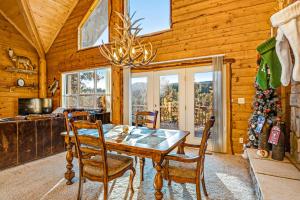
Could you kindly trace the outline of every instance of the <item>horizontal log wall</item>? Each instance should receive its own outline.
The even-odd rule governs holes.
[[[270,28],[269,19],[271,14],[275,12],[276,0],[254,0],[250,1],[238,0],[172,0],[172,26],[171,30],[145,37],[154,43],[154,47],[158,49],[158,54],[155,61],[161,61],[216,54],[226,54],[226,57],[236,59],[236,63],[232,67],[232,85],[233,105],[232,109],[233,117],[232,122],[234,148],[235,152],[241,152],[242,146],[239,142],[240,137],[246,137],[247,131],[247,122],[252,111],[251,106],[253,99],[254,91],[253,84],[256,72],[256,47],[265,40],[270,37]],[[77,51],[77,28],[92,2],[92,0],[81,0],[76,7],[57,37],[47,55],[48,77],[48,84],[52,81],[54,77],[60,78],[60,73],[64,71],[96,67],[107,64],[96,48],[81,51]],[[246,98],[246,105],[241,105],[237,104],[237,98]],[[58,107],[60,98],[59,91],[55,97],[54,105]],[[113,84],[115,84],[115,89],[122,87],[119,77]],[[121,92],[117,91],[114,96],[114,100],[121,99]],[[113,5],[120,4],[119,1],[113,0]],[[121,115],[121,112],[113,112],[113,115]]]
[[[32,63],[38,66],[38,55],[34,48],[29,44],[25,38],[5,19],[0,14],[0,37],[1,35],[0,44],[0,74],[1,72],[0,81],[0,118],[7,117],[12,117],[18,114],[18,107],[17,103],[19,98],[25,98],[38,97],[38,90],[33,90],[24,88],[20,88],[10,91],[9,86],[15,86],[18,78],[24,79],[26,85],[31,84],[38,84],[38,75],[30,75],[14,73],[5,72],[4,69],[9,66],[13,66],[13,63],[9,60],[7,49],[12,48],[17,55],[25,56],[31,59]]]

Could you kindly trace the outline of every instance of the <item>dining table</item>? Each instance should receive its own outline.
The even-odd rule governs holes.
[[[136,156],[142,158],[151,158],[155,164],[156,175],[155,175],[153,184],[155,189],[155,199],[159,200],[164,198],[161,190],[163,186],[162,164],[164,160],[164,157],[178,146],[177,153],[184,154],[184,143],[187,137],[190,133],[188,131],[165,129],[153,129],[145,127],[140,127],[124,125],[102,124],[105,140],[107,150],[116,152],[132,156]],[[66,159],[67,163],[66,167],[65,178],[67,180],[66,184],[70,185],[75,175],[72,162],[74,157],[77,157],[73,153],[72,149],[75,144],[75,139],[73,131],[61,133],[65,140],[67,152],[66,153]],[[81,135],[86,135],[90,136],[89,145],[99,145],[97,140],[99,136],[97,129],[81,129],[77,132]]]

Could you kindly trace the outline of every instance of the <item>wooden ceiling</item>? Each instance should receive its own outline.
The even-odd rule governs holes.
[[[26,40],[35,47],[38,53],[43,58],[51,46],[57,35],[67,19],[71,12],[72,12],[78,1],[79,0],[0,0],[0,12],[23,36]]]

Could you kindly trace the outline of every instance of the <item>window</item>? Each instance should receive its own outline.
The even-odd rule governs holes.
[[[108,24],[108,0],[95,0],[90,10],[84,18],[80,25],[78,30],[79,34],[79,49],[82,49],[97,46],[103,43],[101,42],[108,43],[109,39]]]
[[[170,29],[171,20],[170,17],[171,8],[170,3],[171,0],[128,0],[128,5],[130,16],[135,12],[136,12],[134,19],[144,18],[145,19],[141,21],[141,27],[144,29],[138,34],[143,35],[161,31],[164,30]]]
[[[106,107],[107,111],[110,111],[111,99],[111,72],[110,68],[99,68],[99,69],[66,73],[62,75],[63,85],[63,93],[62,97],[63,107],[68,108],[99,108],[100,104],[100,97],[104,96],[106,101]]]

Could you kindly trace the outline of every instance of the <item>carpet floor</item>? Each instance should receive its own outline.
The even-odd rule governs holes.
[[[78,177],[73,178],[74,184],[69,186],[65,184],[64,174],[65,170],[65,153],[61,153],[56,155],[2,171],[0,171],[0,200],[76,200],[78,184]],[[250,200],[255,199],[253,187],[248,171],[249,171],[247,161],[243,160],[240,156],[235,156],[213,153],[215,154],[206,156],[205,172],[206,182],[209,197],[205,197],[202,190],[202,199],[220,199],[229,200],[233,199]],[[137,173],[134,180],[134,188],[135,192],[132,195],[128,188],[129,171],[122,177],[110,182],[109,191],[109,199],[118,200],[128,199],[139,200],[149,200],[154,199],[153,179],[155,174],[155,169],[153,169],[151,160],[146,159],[146,163],[144,175],[144,182],[140,185],[139,165],[136,166]],[[196,199],[196,192],[195,185],[191,184],[180,184],[172,182],[172,186],[168,186],[166,181],[164,181],[164,186],[162,190],[165,199],[178,200],[189,200]],[[97,182],[85,181],[83,192],[83,199],[92,200],[101,200],[103,196],[102,184]],[[77,158],[73,162],[76,175],[78,174]]]

